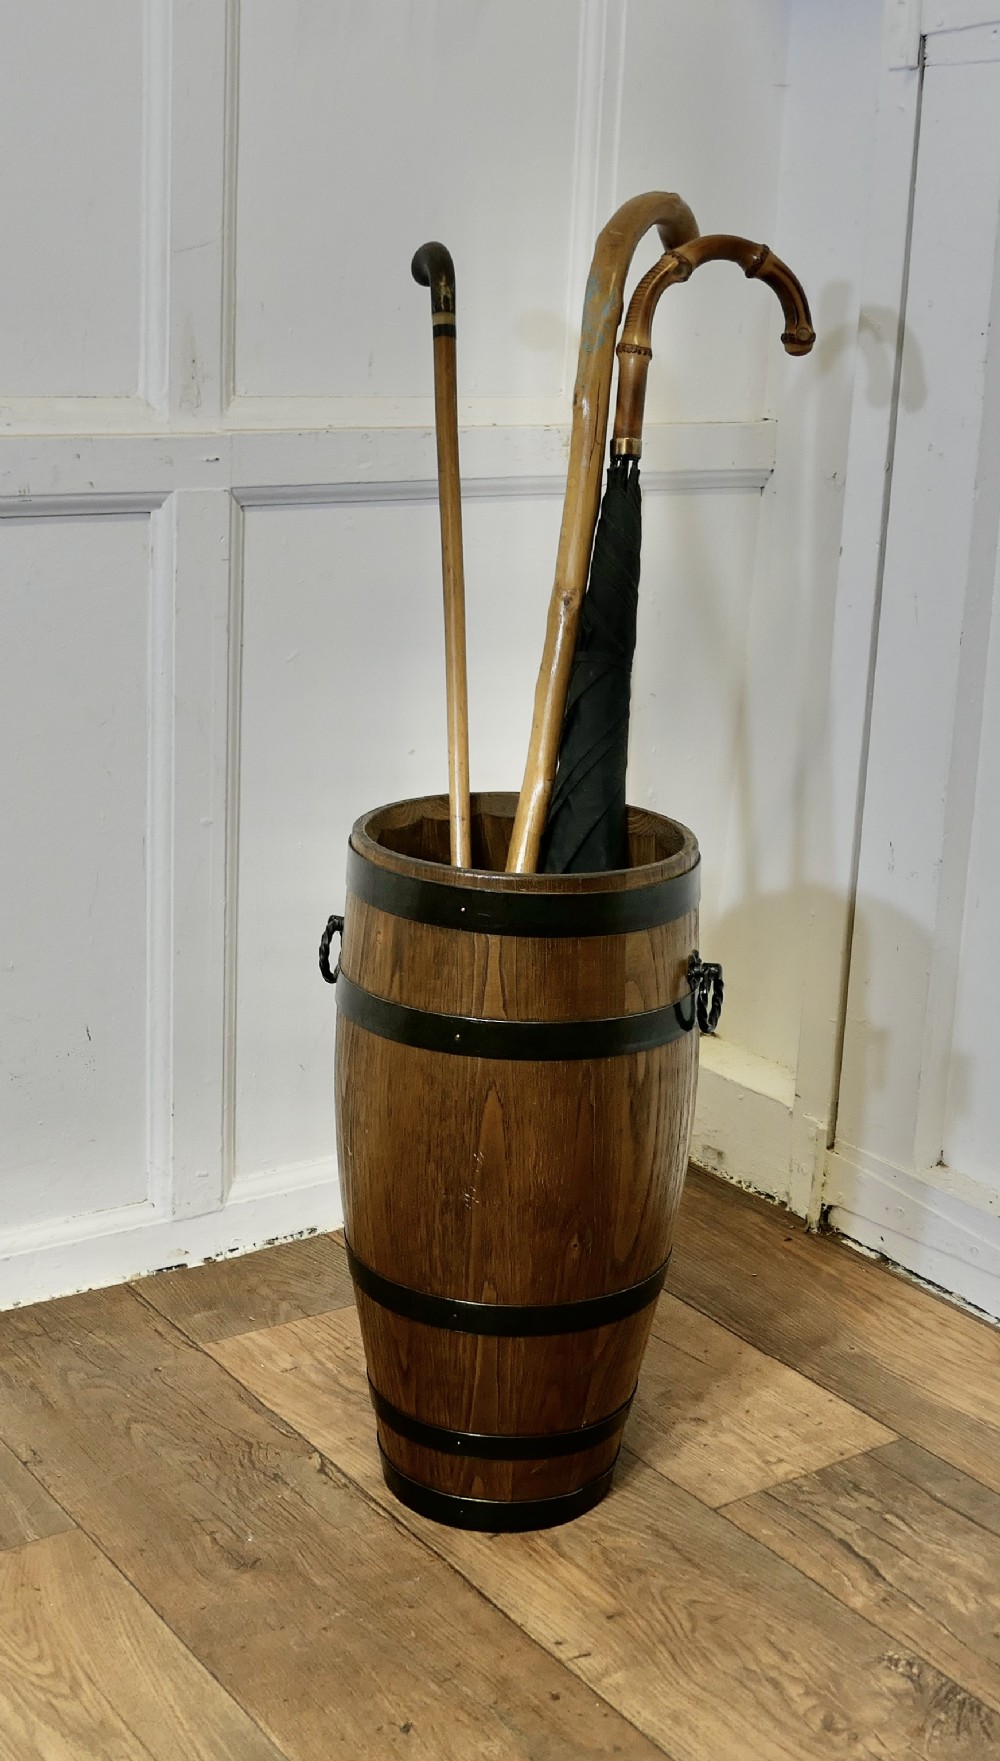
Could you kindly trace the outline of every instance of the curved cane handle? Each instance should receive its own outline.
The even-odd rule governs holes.
[[[760,279],[773,289],[781,304],[786,326],[781,339],[787,353],[801,357],[810,351],[816,338],[806,295],[797,277],[768,247],[734,235],[705,235],[667,252],[637,285],[628,309],[617,349],[619,378],[612,446],[614,454],[640,456],[646,385],[651,354],[651,324],[659,299],[667,287],[689,279],[694,270],[710,260],[736,261],[748,278]]]
[[[625,202],[606,225],[597,239],[586,290],[577,377],[574,392],[570,453],[554,584],[549,607],[543,651],[535,693],[531,737],[506,865],[508,872],[535,872],[554,778],[564,709],[598,511],[607,430],[615,339],[622,314],[625,282],[637,243],[655,225],[667,252],[697,238],[697,225],[689,207],[677,194],[652,191]]]
[[[453,260],[447,248],[438,241],[429,241],[420,247],[414,255],[411,264],[411,272],[418,285],[430,287],[432,311],[434,315],[447,313],[454,317],[455,309],[455,274]]]
[[[682,245],[673,252],[678,259],[690,264],[691,272],[710,260],[728,260],[738,264],[748,278],[760,279],[772,288],[781,303],[786,325],[781,341],[788,353],[796,356],[808,354],[816,340],[807,299],[801,284],[791,269],[766,246],[735,235],[707,235]]]

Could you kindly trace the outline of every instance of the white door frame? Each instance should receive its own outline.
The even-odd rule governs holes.
[[[1000,102],[1000,7],[995,0],[924,0],[924,6],[892,6],[888,13],[887,60],[882,111],[890,135],[877,157],[873,209],[895,227],[873,227],[872,282],[898,286],[908,326],[904,347],[896,350],[893,396],[888,410],[871,409],[859,387],[849,457],[840,599],[842,625],[870,607],[873,637],[865,689],[837,666],[856,662],[857,646],[838,640],[834,655],[835,697],[854,706],[839,722],[838,772],[847,778],[852,744],[857,755],[858,811],[850,891],[850,969],[844,1002],[834,1137],[811,1208],[841,1230],[995,1313],[1000,1312],[1000,1227],[995,1194],[942,1162],[947,1079],[957,982],[1000,513],[1000,351],[996,341],[1000,154],[984,163],[980,144],[993,139]],[[893,89],[909,93],[907,111],[891,115]],[[906,135],[912,144],[909,186],[904,190]],[[959,105],[954,97],[959,68],[968,70]]]

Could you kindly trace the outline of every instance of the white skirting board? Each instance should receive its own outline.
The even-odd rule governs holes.
[[[691,1153],[693,1163],[731,1182],[773,1198],[804,1215],[808,1204],[800,1201],[792,1173],[794,1073],[721,1039],[706,1037],[701,1040],[697,1103]]]
[[[180,1265],[193,1265],[246,1252],[278,1241],[342,1226],[343,1214],[335,1161],[331,1158],[322,1162],[283,1169],[235,1181],[226,1206],[210,1214],[184,1219],[165,1217],[152,1203],[130,1206],[81,1218],[70,1218],[0,1238],[0,1310],[75,1292],[112,1285]]]
[[[983,1208],[929,1184],[912,1173],[852,1150],[829,1155],[824,1196],[827,1222],[832,1229],[993,1318],[1000,1319],[1000,1216],[995,1212],[996,1196],[982,1187]]]

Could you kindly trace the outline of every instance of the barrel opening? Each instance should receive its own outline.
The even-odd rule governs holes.
[[[400,802],[368,816],[364,827],[370,839],[393,853],[414,859],[449,865],[449,826],[447,797],[441,796]],[[472,866],[478,870],[503,872],[513,823],[516,798],[513,794],[487,793],[472,796]],[[636,808],[629,808],[630,867],[637,868],[672,859],[685,847],[685,828]]]

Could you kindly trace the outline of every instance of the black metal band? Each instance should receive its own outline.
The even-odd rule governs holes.
[[[380,1306],[409,1319],[447,1330],[494,1337],[535,1337],[572,1333],[611,1324],[637,1313],[655,1300],[665,1280],[670,1256],[652,1274],[637,1284],[603,1295],[563,1302],[529,1305],[492,1303],[445,1297],[420,1291],[382,1276],[357,1257],[349,1243],[345,1242],[350,1273],[357,1288]]]
[[[513,1532],[547,1528],[569,1521],[594,1507],[610,1490],[615,1464],[574,1491],[547,1498],[511,1501],[471,1498],[443,1492],[420,1484],[395,1467],[380,1448],[385,1484],[399,1501],[419,1514],[451,1527],[490,1532]]]
[[[421,1049],[464,1056],[523,1061],[593,1059],[643,1052],[671,1043],[692,1030],[696,1019],[696,999],[693,991],[659,1009],[613,1017],[566,1021],[513,1020],[459,1016],[423,1010],[380,997],[357,986],[341,970],[337,987],[337,1008],[351,1021],[376,1036]]]
[[[585,1451],[616,1435],[622,1429],[635,1393],[617,1409],[606,1417],[582,1427],[545,1434],[519,1435],[460,1431],[430,1423],[403,1412],[377,1390],[369,1379],[369,1394],[377,1417],[395,1433],[412,1442],[442,1453],[491,1460],[526,1460],[549,1459]]]
[[[629,933],[649,929],[678,919],[697,908],[700,895],[700,861],[683,873],[648,886],[621,891],[584,893],[509,891],[453,885],[403,875],[368,861],[351,846],[348,855],[347,884],[349,894],[388,914],[431,925],[499,935],[558,938]]]

